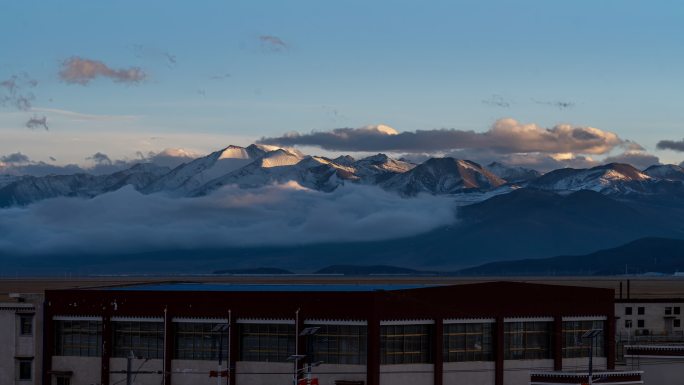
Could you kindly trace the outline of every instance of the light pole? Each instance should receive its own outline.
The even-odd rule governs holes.
[[[298,330],[299,312],[298,308],[296,312],[295,343],[295,354],[288,357],[288,361],[293,361],[293,385],[297,385],[298,375],[302,370],[298,369],[298,362],[306,357],[306,355],[300,354],[298,350],[299,346],[298,339],[299,341],[299,337],[305,337],[310,336],[315,334],[319,331],[320,327],[310,327],[304,328],[300,333]],[[311,367],[309,364],[309,371]]]
[[[593,329],[584,333],[582,336],[583,339],[590,339],[589,359],[588,378],[588,384],[591,385],[593,384],[593,350],[594,342],[597,337],[602,334],[602,329]]]
[[[222,359],[222,355],[223,343],[222,345],[223,337],[223,333],[230,328],[230,324],[217,324],[212,328],[212,332],[218,332],[219,343],[218,348],[218,356],[217,379],[217,385],[221,385],[221,373]]]

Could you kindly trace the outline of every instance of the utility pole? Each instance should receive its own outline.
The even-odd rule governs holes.
[[[135,356],[132,350],[131,350],[127,358],[126,380],[126,385],[132,385],[132,360],[135,359]]]

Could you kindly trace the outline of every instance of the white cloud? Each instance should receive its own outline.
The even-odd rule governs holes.
[[[0,228],[4,234],[0,241],[0,250],[29,254],[71,252],[91,255],[169,249],[308,244],[312,243],[379,240],[413,235],[455,222],[455,208],[452,200],[444,197],[422,196],[412,199],[404,199],[375,187],[351,185],[342,187],[331,193],[312,191],[291,183],[249,190],[227,187],[209,196],[196,198],[171,198],[161,194],[142,195],[130,188],[126,188],[88,200],[72,198],[59,198],[42,201],[24,208],[3,209],[0,218]]]

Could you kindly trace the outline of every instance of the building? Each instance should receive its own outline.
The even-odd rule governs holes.
[[[665,345],[661,344],[659,345],[631,345],[625,347],[625,356],[626,367],[636,369],[643,371],[644,383],[650,385],[666,385],[682,383],[682,375],[684,372],[684,344]]]
[[[0,361],[0,384],[32,385],[41,383],[42,353],[42,295],[15,295],[11,295],[12,302],[0,302]]]
[[[684,341],[684,325],[682,321],[684,317],[684,298],[659,298],[655,299],[616,299],[615,312],[618,322],[616,328],[620,341],[648,340],[657,341]]]
[[[615,362],[614,290],[508,282],[493,282],[450,286],[388,285],[155,284],[108,288],[46,291],[43,385],[77,385],[125,383],[127,375],[134,376],[134,384],[210,384],[269,385],[292,383],[293,373],[306,371],[308,364],[317,363],[312,370],[320,384],[415,385],[467,384],[521,385],[530,383],[530,371],[580,370],[586,368],[589,348],[580,336],[589,330],[602,330],[601,338],[596,339],[594,363],[597,370],[613,370]],[[218,374],[226,370],[228,377],[210,377],[212,371]]]

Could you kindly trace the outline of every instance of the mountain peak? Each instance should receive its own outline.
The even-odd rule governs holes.
[[[446,157],[444,158],[431,158],[407,172],[397,175],[390,179],[384,184],[385,189],[398,190],[402,195],[412,196],[422,192],[433,194],[452,194],[471,189],[489,190],[502,185],[506,182],[476,163],[471,161]]]
[[[221,150],[219,155],[217,159],[248,159],[250,158],[249,154],[245,148],[238,146],[233,145],[229,145],[229,146]]]

